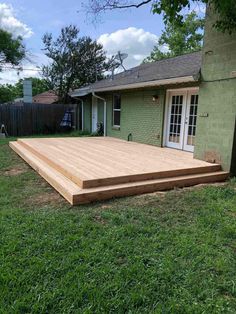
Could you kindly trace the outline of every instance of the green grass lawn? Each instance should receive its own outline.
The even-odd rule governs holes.
[[[206,186],[168,192],[119,199],[82,206],[72,207],[62,198],[39,176],[32,170],[13,152],[8,147],[8,140],[0,140],[0,313],[87,313],[236,313],[236,181],[232,180],[224,185]]]

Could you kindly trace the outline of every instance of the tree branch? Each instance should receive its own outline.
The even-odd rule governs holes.
[[[110,6],[111,10],[112,8],[116,8],[121,9],[130,8],[135,7],[133,8],[138,8],[151,2],[153,0],[145,0],[147,1],[143,1],[137,4],[129,4],[125,5],[111,4]]]
[[[88,5],[83,5],[87,10],[87,11],[96,15],[103,11],[109,10],[120,9],[136,8],[140,8],[142,6],[146,5],[151,2],[154,0],[152,0],[134,1],[128,1],[110,0],[90,0]],[[123,1],[123,5],[122,3]]]

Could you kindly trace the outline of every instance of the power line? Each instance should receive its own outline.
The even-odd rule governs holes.
[[[39,72],[43,70],[39,68],[20,68],[22,67],[18,68],[13,66],[1,66],[1,69],[5,69],[19,71],[35,71]]]

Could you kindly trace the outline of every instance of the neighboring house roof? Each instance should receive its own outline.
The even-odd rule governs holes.
[[[50,104],[52,104],[58,101],[58,97],[54,91],[53,90],[49,90],[49,91],[44,92],[40,94],[33,96],[33,103]]]
[[[116,74],[112,79],[110,78],[102,80],[90,85],[87,87],[75,90],[69,94],[73,97],[82,96],[91,92],[97,92],[136,88],[162,85],[198,81],[201,64],[201,51],[187,54],[154,62],[142,64],[129,70]]]

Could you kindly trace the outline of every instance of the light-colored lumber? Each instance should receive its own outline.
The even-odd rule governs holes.
[[[182,175],[203,173],[216,171],[221,169],[220,165],[207,163],[203,161],[193,159],[193,154],[172,149],[155,147],[148,145],[124,141],[112,138],[66,138],[20,139],[18,142],[45,162],[82,188],[89,188],[131,182],[135,182]]]
[[[81,189],[75,184],[67,178],[53,168],[48,165],[30,152],[17,142],[10,142],[9,146],[37,172],[52,186],[71,204],[73,204],[74,195],[78,195]]]
[[[220,166],[199,162],[193,159],[188,154],[187,159],[190,158],[191,163],[196,162],[196,167],[186,169],[183,162],[182,169],[172,170],[159,171],[159,173],[152,172],[153,177],[150,176],[149,172],[147,177],[145,177],[146,173],[137,174],[136,177],[137,182],[132,182],[132,177],[127,176],[127,182],[119,182],[119,179],[114,185],[114,181],[109,185],[104,185],[104,178],[99,179],[96,174],[94,179],[99,186],[82,189],[62,172],[57,170],[53,163],[47,162],[47,158],[41,158],[41,151],[38,155],[37,150],[31,149],[27,143],[32,140],[27,140],[26,144],[22,141],[10,142],[10,147],[20,156],[66,199],[73,205],[80,204],[117,197],[124,196],[147,193],[158,191],[171,189],[175,187],[181,187],[204,183],[223,181],[230,175],[226,172],[220,171]],[[103,144],[108,145],[108,142],[113,147],[115,147],[114,142],[104,140],[104,142],[98,140],[101,150]],[[54,139],[50,139],[46,146],[47,147],[54,144]],[[181,154],[174,152],[175,158],[180,158]],[[132,146],[132,151],[135,147],[138,152],[139,145],[140,144]],[[76,149],[76,154],[81,154],[80,150]],[[58,160],[59,156],[55,155],[53,159]],[[120,145],[120,150],[124,149],[124,145]],[[86,152],[84,149],[83,153],[86,157]],[[187,157],[183,154],[183,160]],[[71,151],[67,146],[68,150],[71,155]],[[94,154],[94,159],[97,157]],[[116,170],[112,173],[116,173],[117,169]],[[121,176],[123,181],[124,176]],[[86,171],[86,166],[84,171]],[[100,173],[105,173],[101,171]]]
[[[109,199],[114,197],[118,197],[135,195],[154,192],[157,191],[163,191],[168,190],[179,187],[185,187],[192,186],[198,184],[217,182],[225,181],[230,173],[222,171],[213,172],[213,173],[190,175],[182,176],[170,178],[151,180],[147,180],[139,182],[108,186],[106,187],[100,187],[88,189],[84,189],[79,192],[79,194],[73,196],[73,205],[87,203],[94,201]]]

